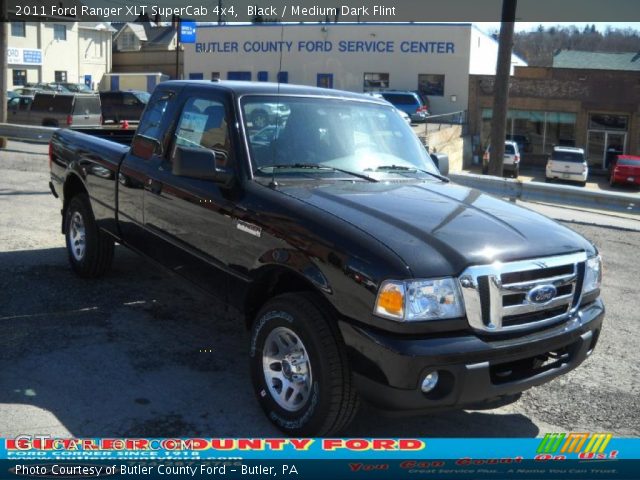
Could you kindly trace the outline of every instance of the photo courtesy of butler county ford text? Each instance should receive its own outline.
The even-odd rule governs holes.
[[[640,237],[640,9],[630,0],[496,0],[315,2],[308,0],[207,1],[157,0],[143,5],[109,0],[5,0],[0,6],[0,295],[0,478],[167,477],[415,478],[466,478],[635,479],[640,468],[640,353],[636,326],[640,302],[635,279]]]

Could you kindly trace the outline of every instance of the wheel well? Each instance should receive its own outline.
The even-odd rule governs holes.
[[[317,290],[305,277],[293,271],[281,269],[272,269],[258,277],[251,287],[246,297],[245,310],[245,322],[247,329],[251,328],[253,322],[257,313],[264,304],[270,299],[280,294],[298,292],[316,292]]]
[[[64,204],[63,205],[63,230],[64,228],[64,215],[66,211],[68,205],[71,199],[78,194],[87,193],[87,191],[84,185],[78,176],[74,174],[68,176],[64,184],[63,191]]]

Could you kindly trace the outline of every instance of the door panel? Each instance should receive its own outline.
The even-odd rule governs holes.
[[[132,148],[125,158],[120,168],[118,182],[118,222],[122,238],[130,245],[144,251],[147,243],[147,237],[144,228],[144,188],[161,163],[168,144],[165,132],[165,125],[171,125],[170,119],[176,113],[179,90],[165,87],[157,90],[151,98],[132,143]]]
[[[150,174],[145,186],[144,217],[145,228],[153,238],[152,255],[165,263],[169,262],[175,271],[185,277],[196,282],[211,292],[224,296],[229,258],[233,203],[228,197],[228,192],[212,181],[174,175],[172,171],[172,155],[176,145],[213,150],[216,154],[216,161],[226,165],[230,164],[232,152],[224,100],[207,92],[190,94],[185,92],[185,102],[167,155]]]
[[[620,154],[623,154],[625,150],[626,137],[626,133],[621,133],[607,132],[606,139],[606,150],[604,168],[608,169],[609,165],[615,161],[615,157]]]

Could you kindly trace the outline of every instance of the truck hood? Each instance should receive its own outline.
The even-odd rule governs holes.
[[[457,275],[470,265],[541,257],[579,251],[594,252],[594,247],[585,239],[571,230],[539,214],[475,190],[456,185],[427,181],[415,183],[398,182],[362,183],[364,182],[281,186],[282,193],[327,212],[351,224],[384,244],[402,258],[415,278],[453,275]]]

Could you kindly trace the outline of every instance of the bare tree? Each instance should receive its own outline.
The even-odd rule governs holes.
[[[509,78],[510,76],[514,29],[515,17],[517,0],[503,0],[502,13],[494,93],[494,97],[491,132],[491,146],[489,166],[489,174],[499,176],[503,175],[503,161],[505,145],[506,126],[508,103]]]

